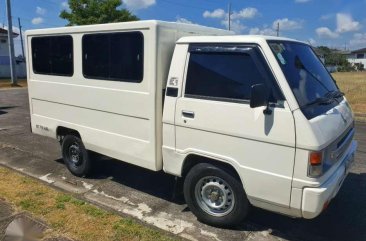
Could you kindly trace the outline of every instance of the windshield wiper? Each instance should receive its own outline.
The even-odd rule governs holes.
[[[333,90],[335,91],[330,91],[324,96],[327,98],[337,99],[344,96],[345,94],[342,92],[338,90]]]
[[[335,99],[333,98],[323,97],[319,97],[314,100],[308,103],[301,107],[302,108],[308,107],[314,105],[328,105],[334,102]]]

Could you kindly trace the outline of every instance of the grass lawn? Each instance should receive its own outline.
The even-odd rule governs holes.
[[[350,104],[354,112],[358,114],[366,114],[366,72],[341,72],[337,73],[332,74],[336,81],[340,89],[345,93],[346,97]]]
[[[27,83],[26,79],[18,79],[18,86],[11,86],[11,80],[9,79],[0,79],[0,89],[7,88],[25,87],[27,87]]]
[[[161,240],[174,240],[173,238],[162,232],[143,225],[129,218],[123,218],[119,216],[101,209],[76,198],[56,190],[46,185],[35,179],[24,176],[6,168],[0,167],[0,197],[10,204],[18,211],[27,211],[34,217],[43,221],[53,229],[45,235],[50,238],[60,236],[70,238],[75,240],[90,241],[119,240],[117,241],[144,240],[158,241]]]

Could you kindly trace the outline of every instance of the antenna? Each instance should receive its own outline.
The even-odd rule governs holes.
[[[228,30],[231,30],[231,16],[232,12],[231,11],[231,3],[229,3],[228,6]]]
[[[277,25],[277,30],[276,28],[277,36],[278,38],[279,36],[280,28],[280,24],[278,20]]]

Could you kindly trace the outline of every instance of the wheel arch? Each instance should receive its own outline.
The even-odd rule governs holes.
[[[185,157],[185,158],[183,162],[181,174],[182,178],[185,178],[189,171],[196,165],[202,163],[207,163],[219,167],[228,172],[240,181],[245,191],[245,186],[243,181],[237,170],[232,163],[226,161],[213,158],[197,154],[190,154]]]
[[[70,128],[62,126],[57,126],[56,131],[56,137],[61,143],[62,141],[62,139],[67,135],[74,135],[80,138],[81,139],[82,139],[80,134],[77,130]]]

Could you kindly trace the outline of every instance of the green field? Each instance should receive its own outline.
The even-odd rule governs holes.
[[[345,94],[347,99],[352,107],[353,111],[357,114],[366,115],[366,72],[340,72],[338,73],[334,73],[332,74],[336,81],[339,87]]]

